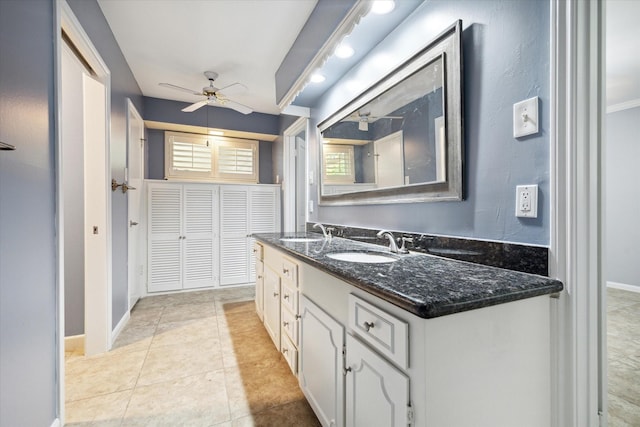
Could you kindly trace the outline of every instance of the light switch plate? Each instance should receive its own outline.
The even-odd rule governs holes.
[[[514,104],[513,109],[513,130],[514,138],[517,138],[538,133],[539,129],[538,112],[538,97],[534,97]]]
[[[516,187],[516,206],[515,213],[516,217],[533,218],[537,218],[537,213],[538,185],[522,185]]]

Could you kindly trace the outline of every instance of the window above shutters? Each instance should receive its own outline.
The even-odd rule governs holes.
[[[259,141],[240,139],[174,132],[166,131],[165,136],[165,178],[170,179],[194,179],[221,182],[228,181],[254,183],[258,183],[258,149]]]

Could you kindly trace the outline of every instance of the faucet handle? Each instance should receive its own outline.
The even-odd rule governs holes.
[[[412,237],[408,237],[402,236],[401,241],[402,239],[402,244],[400,250],[399,248],[400,253],[404,253],[405,254],[409,252],[409,251],[410,250],[406,249],[405,244],[406,242],[413,243],[414,239]]]

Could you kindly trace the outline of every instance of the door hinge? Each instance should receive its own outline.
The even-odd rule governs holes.
[[[605,420],[604,413],[602,410],[598,410],[598,424],[600,427],[604,427],[605,425]]]
[[[414,418],[414,411],[412,405],[409,403],[407,406],[407,424],[413,424]]]
[[[343,345],[342,350],[342,355],[343,357],[346,356],[346,346]]]

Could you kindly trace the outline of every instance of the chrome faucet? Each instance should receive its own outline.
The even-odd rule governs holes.
[[[378,237],[382,237],[386,236],[388,238],[389,242],[389,252],[404,254],[409,252],[404,246],[404,241],[403,239],[403,244],[401,248],[398,248],[394,235],[389,231],[385,230],[382,230],[376,234]]]
[[[325,228],[323,224],[319,223],[317,223],[313,225],[313,228],[320,228],[322,232],[324,237],[326,240],[330,240],[332,238],[332,234],[330,233],[335,229],[331,228]]]

